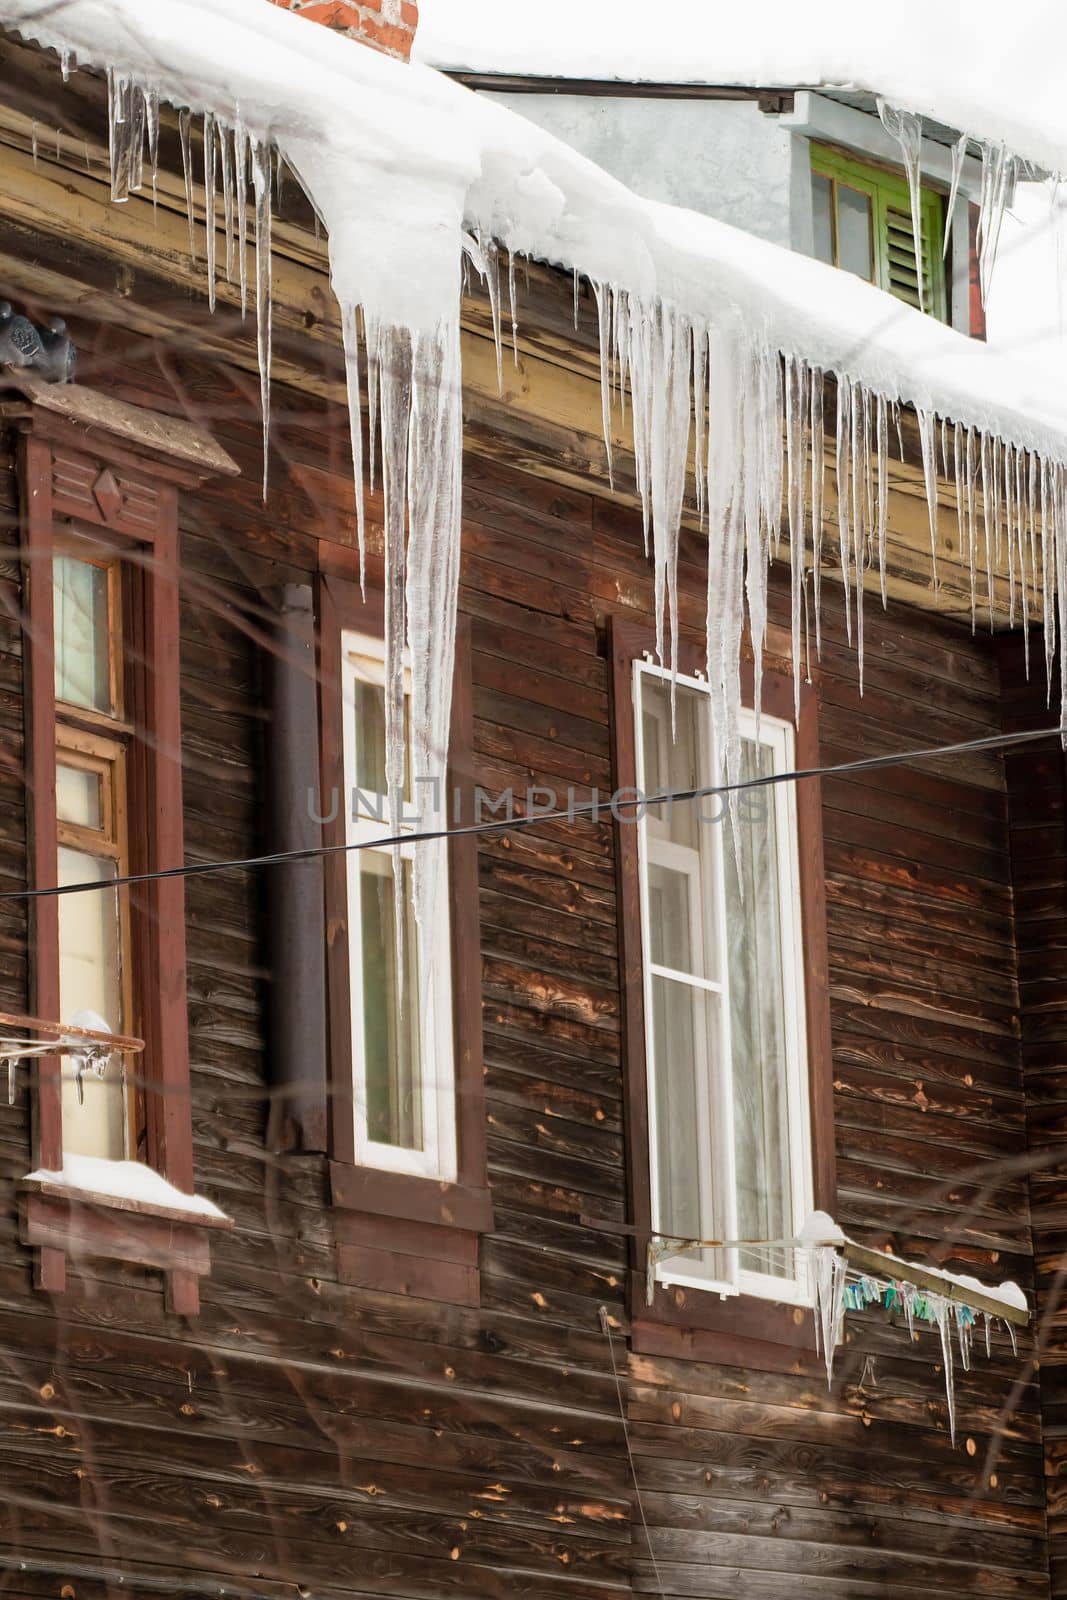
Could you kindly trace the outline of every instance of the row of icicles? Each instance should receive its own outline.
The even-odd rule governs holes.
[[[608,284],[593,284],[599,331],[604,437],[612,477],[613,410],[630,408],[638,494],[654,567],[658,649],[670,663],[677,630],[677,546],[690,472],[697,515],[708,532],[707,652],[715,744],[731,782],[738,773],[742,638],[746,617],[755,663],[757,707],[767,620],[767,570],[788,530],[793,664],[797,700],[811,630],[820,651],[823,567],[828,555],[840,569],[849,639],[855,641],[862,688],[865,573],[876,571],[883,605],[886,599],[890,435],[902,446],[899,404],[843,374],[828,374],[770,344],[729,309],[705,320]],[[385,505],[389,770],[402,774],[402,647],[414,660],[412,741],[428,762],[447,748],[448,705],[457,598],[462,444],[458,305],[433,336],[368,324],[356,306],[342,306],[361,559],[364,545],[362,395],[367,395],[373,477],[377,418]],[[1041,618],[1050,688],[1058,625],[1065,634],[1063,554],[1067,527],[1067,479],[1064,468],[1014,444],[916,409],[930,526],[932,577],[937,590],[938,469],[955,487],[959,553],[969,577],[972,626],[977,621],[980,576],[992,622],[995,573],[1007,556],[1009,621],[1020,616],[1027,641],[1031,609]],[[203,118],[203,161],[209,302],[214,305],[218,266],[247,293],[246,244],[249,187],[254,200],[255,277],[266,484],[271,334],[271,151],[267,142],[207,112]],[[158,154],[159,96],[114,69],[107,74],[112,195],[119,202],[143,185],[146,156],[154,171]],[[983,286],[987,286],[1015,163],[1002,146],[983,145],[980,235]],[[501,382],[501,250],[475,232],[465,237],[464,274],[476,273],[487,286]],[[880,104],[883,121],[901,142],[918,227],[919,119]],[[181,110],[179,124],[191,246],[195,254],[192,113]],[[515,257],[506,253],[512,339],[517,360]],[[837,549],[825,517],[827,471],[833,472]],[[964,137],[954,149],[952,209],[969,142]],[[220,190],[224,250],[216,248]],[[423,586],[431,572],[439,588],[429,595]]]
[[[1018,1354],[1015,1329],[1007,1318],[997,1318],[985,1311],[977,1312],[954,1298],[917,1288],[914,1284],[852,1271],[846,1259],[832,1247],[820,1246],[813,1249],[814,1325],[817,1350],[822,1352],[829,1385],[832,1380],[835,1352],[843,1337],[845,1310],[861,1310],[875,1304],[903,1314],[909,1338],[914,1336],[916,1320],[937,1327],[940,1336],[947,1411],[951,1443],[956,1444],[956,1402],[952,1324],[955,1320],[962,1369],[969,1372],[975,1331],[982,1319],[986,1358],[991,1357],[991,1333],[994,1322],[1001,1322],[1008,1334],[1014,1354]]]

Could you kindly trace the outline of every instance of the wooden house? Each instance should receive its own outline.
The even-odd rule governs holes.
[[[0,294],[39,328],[62,315],[78,352],[73,386],[7,368],[0,380],[0,1009],[69,1022],[72,995],[145,1048],[99,1077],[66,1054],[17,1066],[1,1113],[0,1364],[4,1589],[10,1596],[619,1600],[637,1593],[724,1600],[939,1596],[1026,1600],[1066,1593],[1062,1301],[1067,773],[1057,741],[942,755],[780,787],[739,845],[751,892],[741,901],[727,868],[727,824],[693,833],[685,808],[653,830],[603,810],[457,836],[449,848],[449,984],[437,996],[437,1075],[419,1077],[415,1019],[397,1005],[388,851],[355,853],[333,790],[381,790],[382,493],[367,482],[368,598],[360,597],[343,356],[323,239],[296,185],[283,183],[273,217],[273,399],[265,498],[255,318],[243,316],[237,270],[207,305],[204,190],[196,185],[190,236],[178,117],[162,113],[156,184],[111,202],[105,80],[5,34],[0,45]],[[678,735],[670,740],[669,685],[654,661],[654,591],[627,434],[620,422],[611,488],[603,440],[596,304],[563,273],[533,264],[517,271],[518,342],[497,383],[492,306],[475,277],[463,301],[463,550],[448,784],[469,821],[476,792],[548,812],[658,782],[683,790],[707,782],[701,691],[707,535],[687,507],[680,546]],[[864,686],[827,576],[820,658],[810,650],[794,725],[789,598],[781,562],[773,568],[761,728],[743,723],[750,771],[829,766],[1049,726],[1040,632],[1008,628],[1006,553],[997,574],[995,628],[971,628],[969,581],[940,475],[939,594],[933,596],[919,430],[908,412],[889,484],[887,609],[867,595]],[[760,1240],[782,1239],[817,1205],[866,1246],[1024,1289],[1037,1315],[1015,1354],[1004,1331],[955,1378],[958,1441],[950,1441],[938,1334],[876,1311],[850,1315],[830,1388],[815,1348],[810,1289],[791,1251],[690,1252],[645,1293],[649,1230],[704,1224],[703,1185],[729,1173],[728,1219]],[[172,1187],[115,1194],[42,1180],[69,1156],[138,1162]],[[699,1101],[697,1066],[727,1007],[735,1033],[732,1123]],[[20,891],[131,873],[147,879],[87,902]],[[275,865],[220,865],[303,849],[312,856]],[[747,950],[770,965],[747,993]]]

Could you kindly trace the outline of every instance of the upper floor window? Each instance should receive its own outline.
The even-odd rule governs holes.
[[[392,847],[355,849],[347,854],[350,1000],[352,1023],[353,1114],[356,1159],[365,1165],[453,1181],[456,1175],[452,995],[446,904],[442,905],[432,961],[422,950],[412,904],[413,844],[404,843],[399,850],[404,924],[399,942],[396,927],[396,855]],[[347,631],[342,634],[342,690],[347,844],[367,844],[388,834],[385,734],[384,646],[381,639]],[[408,768],[403,811],[403,832],[412,833],[420,821],[418,799],[425,811],[444,790],[443,778],[416,786]],[[433,1039],[432,1059],[423,1059],[423,1039]],[[428,1032],[420,1028],[424,1008],[429,1008]],[[398,964],[398,950],[402,951],[403,977]]]
[[[57,882],[62,886],[80,883],[108,884],[129,872],[127,812],[127,759],[132,728],[123,718],[125,691],[120,561],[87,541],[61,546],[53,561],[54,666],[56,755]],[[66,1022],[81,1016],[87,1025],[115,1033],[133,1031],[128,897],[115,888],[106,888],[60,897],[58,904],[59,1014]],[[137,1152],[134,1095],[127,1100],[123,1076],[114,1059],[103,1077],[64,1070],[62,1088],[63,1148],[69,1152],[118,1160]]]
[[[750,790],[739,798],[735,822],[719,799],[648,808],[638,825],[652,1228],[659,1234],[694,1239],[752,1240],[746,1248],[690,1250],[660,1261],[659,1278],[667,1282],[802,1303],[809,1297],[802,1255],[786,1247],[813,1204],[796,809],[792,784]],[[710,696],[702,679],[678,680],[672,733],[671,677],[644,659],[633,664],[637,786],[646,796],[705,787],[713,782]],[[786,721],[745,712],[742,727],[742,775],[748,779],[793,770],[793,729]]]
[[[922,259],[923,307],[942,322],[948,320],[948,297],[944,259],[944,201],[939,193],[923,187],[920,197],[921,241],[915,240],[908,183],[903,176],[857,160],[831,146],[811,145],[814,240],[815,257],[853,273],[913,306],[920,306],[918,265]]]

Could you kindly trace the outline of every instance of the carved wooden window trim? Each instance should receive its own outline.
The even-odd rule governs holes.
[[[347,1283],[472,1305],[479,1303],[478,1239],[492,1227],[492,1205],[487,1183],[481,1013],[477,841],[469,835],[451,840],[449,847],[449,888],[452,964],[457,1176],[454,1182],[360,1165],[356,1155],[351,1101],[352,1069],[345,855],[339,850],[323,858],[327,933],[327,1005],[329,1048],[329,1172],[337,1228],[339,1276]],[[317,598],[321,711],[323,843],[328,847],[345,843],[342,698],[340,679],[341,635],[348,630],[381,638],[384,627],[384,592],[368,584],[365,601],[356,582],[332,574],[320,576]],[[469,623],[461,617],[458,624],[447,789],[450,797],[459,792],[459,815],[472,815],[472,720]]]
[[[131,815],[129,867],[135,872],[163,870],[183,863],[179,633],[178,493],[215,473],[237,471],[231,460],[196,429],[73,386],[0,402],[0,414],[17,428],[25,585],[27,774],[30,886],[48,886],[56,882],[56,718],[52,573],[53,556],[70,532],[82,532],[124,558],[127,654],[138,666],[126,675],[124,714],[132,729],[126,760]],[[158,879],[129,892],[133,1022],[146,1044],[136,1067],[141,1111],[137,1134],[144,1161],[183,1194],[194,1189],[187,1017],[184,879]],[[37,1287],[55,1294],[67,1288],[66,1257],[85,1254],[137,1262],[163,1271],[168,1309],[189,1316],[199,1309],[198,1279],[210,1268],[209,1233],[229,1223],[166,1207],[34,1182],[24,1184],[20,1196],[21,1237],[34,1249]],[[46,896],[31,903],[31,1010],[45,1018],[59,1018],[58,900]],[[32,1168],[53,1171],[63,1166],[60,1058],[44,1056],[38,1063],[33,1096]]]
[[[634,1350],[781,1370],[808,1364],[815,1354],[811,1309],[740,1294],[726,1298],[708,1290],[657,1284],[651,1306],[646,1299],[646,1255],[651,1216],[640,893],[637,829],[616,822],[616,841],[629,1175],[633,1229],[629,1299]],[[814,1199],[816,1206],[833,1212],[836,1194],[820,784],[816,779],[797,784],[797,811]],[[654,632],[649,624],[615,616],[610,631],[614,784],[618,790],[635,787],[636,773],[632,662],[655,648]],[[817,704],[814,689],[802,684],[800,716],[796,729],[796,759],[798,768],[818,766]],[[763,705],[770,715],[793,720],[793,677],[768,665],[763,678]],[[704,670],[704,643],[684,638],[678,645],[678,668],[689,675]],[[752,663],[743,671],[743,694],[752,704]]]

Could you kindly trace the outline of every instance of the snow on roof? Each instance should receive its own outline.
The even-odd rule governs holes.
[[[897,0],[890,15],[852,0],[754,0],[737,7],[704,0],[674,0],[662,27],[657,26],[646,0],[544,0],[524,8],[496,0],[421,0],[413,57],[435,67],[510,74],[753,87],[838,87],[869,91],[917,113],[989,141],[1004,141],[1013,152],[1052,171],[1067,172],[1067,105],[1062,90],[1062,63],[1067,57],[1067,10],[1060,0],[1020,0],[1007,18],[995,0],[976,0],[963,11],[956,0]]]
[[[277,144],[302,178],[328,229],[333,283],[341,305],[359,305],[381,322],[430,330],[456,312],[463,229],[648,299],[662,298],[698,320],[734,311],[765,340],[824,369],[846,374],[877,392],[1067,460],[1067,404],[1057,383],[982,347],[853,277],[706,217],[642,199],[550,134],[425,67],[404,65],[259,0],[68,0],[59,7],[36,0],[0,0],[0,23],[95,66],[128,71],[174,104],[209,111]],[[752,51],[752,75],[764,79],[768,72]],[[740,54],[736,17],[726,32]],[[768,30],[752,25],[745,32],[766,39]],[[455,0],[457,13],[475,0]]]

